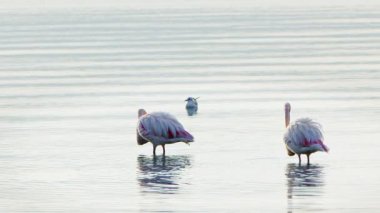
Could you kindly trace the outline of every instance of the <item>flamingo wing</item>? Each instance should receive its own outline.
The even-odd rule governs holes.
[[[193,142],[193,136],[188,132],[184,128],[181,123],[179,123],[177,119],[173,116],[167,113],[161,112],[156,112],[148,114],[141,117],[139,120],[137,128],[138,134],[144,139],[156,143],[165,143],[186,142]]]
[[[289,148],[297,153],[297,149],[301,148],[310,147],[314,147],[319,150],[328,152],[328,147],[323,144],[324,139],[320,124],[316,122],[309,118],[302,118],[297,120],[288,127],[287,131],[284,136],[284,140]]]

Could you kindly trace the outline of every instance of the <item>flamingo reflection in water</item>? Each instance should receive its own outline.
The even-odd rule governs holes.
[[[179,180],[184,181],[181,178],[181,174],[187,167],[191,166],[191,159],[189,156],[183,155],[163,156],[162,158],[148,157],[144,155],[137,156],[138,172],[138,180],[143,192],[153,193],[168,194],[175,194],[183,183],[179,183]]]
[[[316,210],[320,209],[323,205],[322,203],[318,203],[318,199],[315,198],[319,196],[324,192],[322,190],[324,185],[323,172],[324,167],[320,165],[299,166],[299,164],[291,163],[287,165],[286,171],[287,185],[287,189],[288,213],[293,212],[293,210],[300,210],[300,212],[307,210]]]

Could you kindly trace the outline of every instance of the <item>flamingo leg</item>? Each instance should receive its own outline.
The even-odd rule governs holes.
[[[165,156],[165,144],[162,145],[163,152],[163,156]]]
[[[300,154],[296,154],[298,155],[299,163],[300,166],[301,164],[301,158]]]
[[[156,155],[156,145],[153,145],[153,154],[155,158]]]
[[[310,165],[310,161],[309,158],[310,154],[307,154],[307,165]]]

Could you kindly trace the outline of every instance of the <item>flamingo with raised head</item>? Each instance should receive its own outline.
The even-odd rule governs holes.
[[[138,118],[139,118],[137,126],[137,141],[140,146],[150,141],[153,145],[153,155],[156,156],[156,147],[161,145],[163,150],[163,156],[165,156],[165,145],[174,143],[179,142],[184,142],[188,144],[189,142],[193,142],[194,140],[193,136],[188,132],[184,128],[178,121],[175,117],[168,113],[162,112],[156,112],[148,113],[143,109],[138,109]]]
[[[301,154],[307,155],[307,165],[311,164],[309,158],[311,154],[318,151],[327,152],[329,151],[328,147],[323,143],[324,140],[322,132],[322,126],[318,123],[309,118],[301,118],[296,120],[289,125],[290,121],[290,116],[291,106],[288,102],[285,105],[285,124],[287,129],[284,135],[284,140],[289,156],[298,155],[299,163],[301,165]]]

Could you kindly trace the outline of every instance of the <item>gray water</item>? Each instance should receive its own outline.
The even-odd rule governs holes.
[[[116,10],[0,11],[0,18],[0,207],[0,212],[265,212],[380,212],[380,186],[380,8],[331,8],[300,9],[176,10]],[[166,111],[175,115],[194,136],[196,141],[189,146],[183,143],[166,146],[167,156],[152,159],[152,145],[137,146],[135,132],[138,108],[144,108],[148,111]],[[326,143],[331,153],[316,153],[311,156],[311,166],[298,166],[296,157],[287,157],[282,138],[285,129],[283,104],[287,101],[292,104],[292,118],[312,117],[323,125]],[[199,114],[189,117],[186,112],[184,100],[189,96],[199,97]]]

